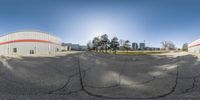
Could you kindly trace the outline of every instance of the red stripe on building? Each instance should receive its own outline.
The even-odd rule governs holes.
[[[49,43],[53,44],[60,45],[60,44],[46,40],[42,40],[32,39],[21,39],[19,40],[13,40],[5,42],[0,42],[0,45],[8,44],[12,43],[23,42],[36,42],[45,43]]]
[[[200,44],[197,44],[189,46],[189,48],[197,46],[200,46]]]

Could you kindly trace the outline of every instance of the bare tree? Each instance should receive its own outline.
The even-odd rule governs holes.
[[[116,55],[116,51],[119,47],[118,37],[117,39],[117,37],[113,37],[115,38],[111,39],[111,46],[110,44],[111,49],[115,52]]]
[[[128,40],[126,40],[123,46],[124,48],[124,50],[125,48],[128,54],[128,50],[130,49],[130,41]]]
[[[175,44],[171,41],[162,41],[161,44],[165,51],[166,50],[175,50],[176,48],[175,49]]]

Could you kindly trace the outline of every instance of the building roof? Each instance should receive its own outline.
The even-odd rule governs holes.
[[[23,30],[25,31],[20,31],[12,32],[5,34],[1,36],[0,37],[1,37],[11,34],[22,32],[36,32],[40,33],[47,34],[60,39],[60,38],[54,35],[53,35],[50,33],[39,31],[27,30]]]

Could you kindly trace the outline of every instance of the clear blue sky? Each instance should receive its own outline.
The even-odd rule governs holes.
[[[200,37],[200,0],[117,0],[75,0],[69,1],[71,0],[0,0],[0,35],[3,35],[12,32],[24,30],[37,30],[51,33],[61,38],[65,42],[77,43],[81,44],[85,44],[95,36],[102,34],[108,34],[110,39],[111,37],[116,36],[120,39],[129,40],[132,42],[141,42],[145,40],[148,46],[154,46],[159,47],[161,41],[166,40],[171,40],[179,47],[186,42],[190,42]]]

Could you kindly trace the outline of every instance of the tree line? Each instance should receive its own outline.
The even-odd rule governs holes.
[[[94,37],[93,40],[89,41],[87,44],[88,51],[89,50],[95,50],[97,52],[103,52],[107,53],[108,50],[113,51],[116,55],[116,52],[119,48],[120,44],[118,39],[117,37],[113,37],[110,41],[107,34],[105,34],[97,37]],[[130,42],[131,41],[127,40],[123,43],[123,48],[128,51],[129,50],[131,45],[130,46]]]
[[[103,35],[96,37],[94,37],[92,41],[91,39],[87,44],[87,49],[91,51],[92,50],[96,51],[97,52],[103,52],[107,53],[109,49],[111,51],[113,51],[116,55],[116,51],[119,50],[120,45],[125,51],[126,49],[127,53],[129,49],[130,51],[131,47],[130,47],[131,45],[129,40],[126,40],[122,42],[124,43],[119,43],[119,41],[117,37],[113,37],[111,40],[109,39],[107,34],[103,34]],[[160,50],[175,50],[176,48],[175,44],[171,41],[162,41],[161,43],[162,49]],[[187,44],[184,44],[183,49],[181,50],[186,50],[187,48]]]

